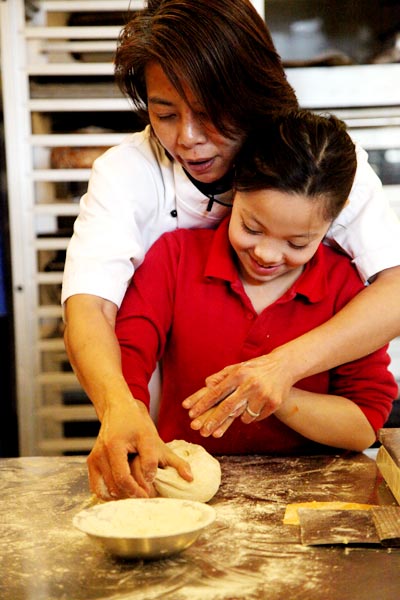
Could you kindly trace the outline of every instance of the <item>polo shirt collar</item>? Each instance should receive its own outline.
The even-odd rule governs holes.
[[[228,236],[229,218],[227,215],[215,231],[208,255],[205,269],[204,276],[223,280],[232,284],[236,283],[240,280],[235,260],[236,256],[230,244]],[[301,275],[291,287],[281,298],[279,301],[288,301],[298,294],[307,298],[310,302],[315,303],[320,301],[328,294],[328,285],[324,247],[321,243],[315,255],[306,265]]]

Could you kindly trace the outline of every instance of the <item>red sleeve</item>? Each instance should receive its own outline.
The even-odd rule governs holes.
[[[393,401],[397,398],[398,388],[395,378],[389,370],[390,358],[387,352],[387,346],[356,361],[344,364],[331,371],[330,393],[345,397],[356,403],[365,415],[375,432],[384,425],[391,411]]]
[[[398,396],[398,387],[394,377],[389,370],[390,358],[387,352],[388,345],[381,349],[358,360],[341,365],[330,371],[330,393],[345,397],[356,403],[363,412],[375,431],[384,425],[391,411],[393,402]],[[364,288],[354,267],[348,262],[345,268],[338,268],[339,263],[336,255],[329,251],[331,264],[330,280],[335,282],[335,287],[338,291],[335,302],[335,312],[337,312],[355,296],[358,292]],[[337,271],[341,279],[337,281],[335,277]]]
[[[138,268],[128,289],[118,313],[116,323],[116,334],[120,344],[121,350],[122,372],[134,397],[142,401],[149,407],[149,398],[148,383],[159,359],[163,354],[166,341],[172,318],[177,266],[179,261],[180,249],[179,237],[174,233],[166,233],[150,248],[142,265]]]

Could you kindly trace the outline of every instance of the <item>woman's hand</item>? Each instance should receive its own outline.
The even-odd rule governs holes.
[[[146,408],[141,402],[133,401],[129,406],[125,403],[123,408],[116,404],[110,406],[104,411],[101,427],[95,444],[87,460],[89,475],[90,488],[94,494],[105,500],[130,497],[148,497],[152,495],[153,489],[151,484],[155,477],[158,465],[175,467],[183,478],[190,481],[191,477],[190,466],[167,448],[160,438]],[[130,463],[132,455],[137,455],[138,460],[134,461],[134,467]]]
[[[288,395],[294,381],[292,375],[278,349],[267,355],[255,358],[245,362],[229,366],[206,379],[206,386],[184,400],[183,407],[189,410],[189,415],[192,420],[191,427],[205,437],[211,436],[220,437],[224,434],[234,420],[239,416],[244,423],[249,423],[266,418],[277,410]]]
[[[184,479],[191,482],[193,478],[190,466],[187,462],[178,456],[159,438],[158,446],[159,466],[163,468],[169,466],[175,468],[179,475]],[[141,455],[136,455],[130,462],[130,469],[132,475],[139,485],[146,486],[148,490],[148,497],[154,497],[158,494],[152,482],[150,484],[143,480],[143,472],[144,472]]]

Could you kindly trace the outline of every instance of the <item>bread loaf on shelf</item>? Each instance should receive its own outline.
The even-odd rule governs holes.
[[[105,152],[109,148],[106,146],[89,146],[87,147],[56,147],[51,150],[51,167],[55,169],[90,169],[92,166],[95,159]]]

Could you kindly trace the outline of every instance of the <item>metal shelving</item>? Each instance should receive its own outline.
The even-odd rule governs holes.
[[[24,0],[5,0],[0,5],[4,109],[14,308],[20,451],[22,455],[85,452],[92,447],[95,435],[88,430],[82,435],[80,425],[91,422],[97,427],[97,418],[69,365],[62,340],[63,328],[60,292],[64,254],[72,231],[72,223],[78,212],[78,200],[88,181],[91,168],[67,168],[52,164],[52,152],[58,148],[104,148],[118,143],[127,131],[119,129],[117,115],[126,113],[127,128],[133,123],[132,110],[127,99],[120,95],[114,83],[112,58],[121,25],[75,25],[73,19],[82,14],[110,17],[110,23],[115,20],[115,13],[132,11],[143,7],[144,1],[120,0],[35,0],[26,14]],[[103,128],[105,114],[111,127]],[[100,131],[92,132],[100,120]],[[75,122],[81,125],[76,131]]]
[[[134,114],[126,98],[120,95],[113,81],[112,54],[121,25],[114,25],[114,14],[119,11],[138,10],[145,3],[139,0],[37,0],[29,3],[30,11],[26,14],[24,0],[3,0],[0,4],[1,46],[8,193],[11,242],[20,450],[21,455],[87,452],[94,442],[96,417],[69,365],[62,340],[63,328],[60,295],[64,254],[78,209],[78,201],[88,181],[91,168],[70,168],[52,164],[53,152],[60,148],[102,148],[117,144],[128,130],[135,129]],[[371,70],[367,67],[288,69],[288,76],[298,93],[301,104],[317,110],[331,110],[347,121],[354,136],[368,149],[400,149],[400,65],[385,65]],[[76,25],[77,14],[110,15],[110,25]],[[368,93],[358,105],[344,98],[349,89],[342,77],[350,78],[353,87],[364,86]],[[396,208],[400,210],[400,186],[388,185],[385,189]],[[257,10],[264,16],[264,1],[254,1]],[[356,73],[362,74],[358,84],[354,78]],[[381,95],[374,100],[373,90]]]

